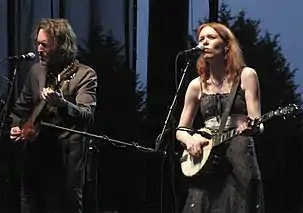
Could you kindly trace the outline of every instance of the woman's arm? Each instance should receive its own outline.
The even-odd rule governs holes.
[[[184,127],[191,128],[192,126],[193,121],[195,117],[199,104],[200,86],[199,78],[195,78],[197,79],[192,80],[189,85],[186,92],[185,97],[184,104],[179,123],[178,127]],[[176,138],[182,143],[187,146],[194,143],[193,137],[187,132],[181,130],[177,130],[176,134]]]
[[[249,118],[254,119],[259,118],[261,115],[260,91],[258,76],[255,70],[251,68],[247,67],[243,69],[241,77],[242,87],[243,88],[245,93],[245,97],[248,115]],[[263,131],[264,127],[263,128],[263,124],[261,124],[259,133]]]
[[[260,95],[260,89],[259,85],[258,76],[255,70],[247,67],[243,69],[241,77],[241,81],[243,85],[243,88],[245,92],[245,97],[247,108],[248,116],[253,119],[261,116],[261,112]]]

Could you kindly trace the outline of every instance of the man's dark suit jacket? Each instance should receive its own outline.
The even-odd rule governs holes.
[[[86,131],[88,126],[93,120],[96,103],[97,76],[94,70],[89,67],[79,63],[75,73],[71,77],[64,81],[61,89],[64,97],[68,101],[65,106],[61,108],[46,106],[42,112],[39,120],[72,129],[82,131]],[[78,134],[66,131],[41,126],[39,134],[36,140],[32,142],[33,146],[39,146],[38,151],[35,155],[45,158],[49,158],[50,161],[56,161],[58,153],[62,153],[62,160],[66,166],[68,183],[74,185],[78,185],[83,179],[82,173],[84,172],[86,145],[86,138]],[[47,75],[46,69],[37,62],[30,70],[25,82],[23,88],[12,112],[11,116],[13,119],[13,126],[22,126],[25,121],[29,118],[32,113],[36,103],[40,101],[40,93],[43,87],[45,87]],[[59,145],[61,150],[59,152],[55,147]]]

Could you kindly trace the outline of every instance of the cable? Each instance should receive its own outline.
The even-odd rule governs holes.
[[[171,183],[172,191],[174,206],[174,212],[178,213],[178,204],[175,186],[175,164],[174,160],[175,146],[175,137],[174,135],[175,131],[172,131],[174,133],[170,136],[172,137],[171,140],[171,156],[169,156]],[[161,213],[163,212],[163,189],[164,163],[164,156],[163,156],[161,168],[161,178],[160,187],[161,193],[160,197],[161,201],[160,205],[161,207]],[[178,88],[178,60],[182,52],[179,52],[175,58],[174,65],[175,63],[175,70],[174,68],[175,74],[175,89],[177,92]],[[170,129],[174,129],[173,130],[176,128],[174,127]],[[170,125],[172,125],[172,122],[170,122]],[[167,148],[167,144],[166,147],[164,148]]]
[[[163,185],[164,179],[163,181],[164,177],[164,169],[165,155],[163,155],[161,160],[160,175],[160,213],[163,213],[163,187],[164,183]],[[166,150],[167,146],[167,144],[165,147]]]
[[[172,139],[172,153],[170,157],[171,169],[171,178],[172,190],[174,205],[174,212],[179,213],[178,208],[178,200],[176,192],[175,183],[175,164],[174,157],[173,153],[175,152],[175,138],[174,133],[175,133],[173,130]]]
[[[178,213],[178,204],[176,192],[175,187],[175,170],[174,153],[174,149],[173,147],[171,153],[172,153],[169,157],[170,166],[171,176],[171,181],[172,191],[174,206],[174,212]],[[161,160],[160,175],[161,173],[160,180],[160,213],[163,213],[163,207],[164,201],[163,203],[164,181],[164,171],[165,159],[165,155],[163,155]],[[168,144],[166,144],[165,149],[168,147]],[[176,141],[172,140],[172,144]],[[174,145],[172,146],[174,147]]]

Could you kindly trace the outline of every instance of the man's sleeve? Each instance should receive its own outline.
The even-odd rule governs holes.
[[[77,87],[75,100],[75,104],[69,101],[66,102],[66,105],[62,106],[63,107],[58,108],[58,112],[65,118],[70,119],[72,119],[78,122],[83,122],[86,124],[88,124],[92,122],[94,117],[94,111],[96,104],[97,79],[97,76],[94,70],[90,69],[88,69],[84,75],[79,81]]]

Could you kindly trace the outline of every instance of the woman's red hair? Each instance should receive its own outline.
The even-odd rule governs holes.
[[[225,43],[227,48],[226,49],[225,58],[226,70],[225,70],[228,77],[228,81],[233,81],[234,77],[241,71],[245,65],[245,64],[243,56],[242,51],[237,40],[231,30],[224,25],[219,23],[213,22],[212,23],[208,23],[200,25],[197,31],[197,36],[199,39],[199,35],[201,31],[204,27],[208,26],[214,29]],[[204,59],[202,55],[201,54],[197,61],[197,71],[203,82],[206,83],[206,81],[209,77],[210,73],[209,71],[209,67],[207,63]]]

